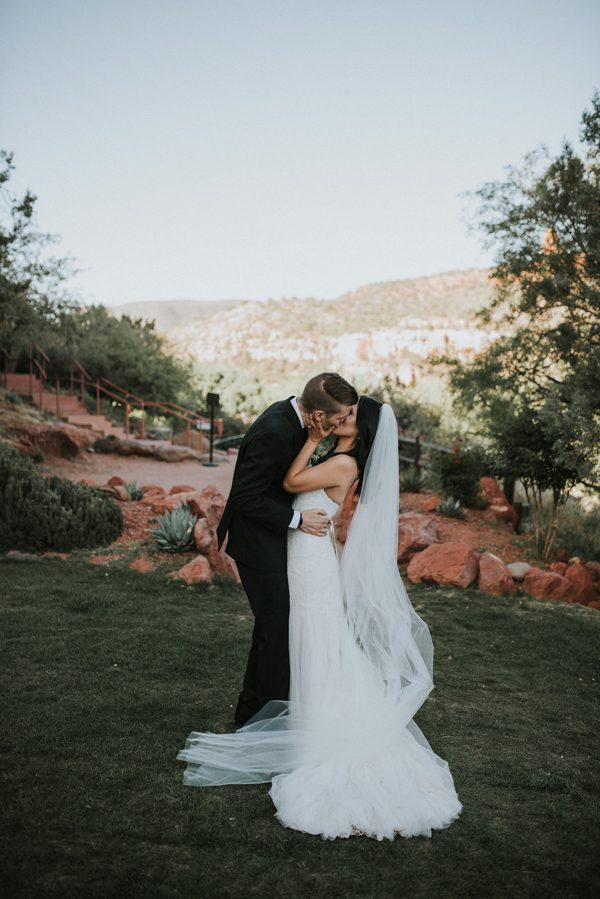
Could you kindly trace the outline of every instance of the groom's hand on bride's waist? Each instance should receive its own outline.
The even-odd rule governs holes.
[[[325,536],[328,531],[328,520],[327,513],[321,509],[310,509],[302,511],[300,529],[304,532],[316,536]]]

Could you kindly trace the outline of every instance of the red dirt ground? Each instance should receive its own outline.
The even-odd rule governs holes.
[[[205,467],[195,461],[168,463],[142,457],[85,454],[73,461],[47,458],[44,467],[48,471],[76,481],[84,479],[104,485],[112,475],[117,475],[128,481],[136,481],[138,485],[155,484],[162,486],[168,492],[176,484],[188,484],[200,490],[209,485],[214,485],[226,495],[229,491],[235,463],[235,455],[213,468]],[[493,552],[506,562],[525,560],[532,556],[525,539],[510,530],[502,523],[492,524],[482,520],[482,512],[470,510],[466,521],[442,517],[435,513],[430,513],[435,520],[441,542],[458,541],[467,543],[476,550]],[[156,516],[152,509],[136,502],[121,504],[125,521],[124,532],[114,544],[123,546],[152,539],[149,532],[154,525]],[[426,494],[406,494],[401,496],[401,511],[420,511],[430,497]]]

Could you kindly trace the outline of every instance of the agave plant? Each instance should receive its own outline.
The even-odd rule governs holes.
[[[130,496],[131,500],[136,501],[142,499],[143,495],[143,490],[138,486],[136,482],[130,482],[125,485],[125,489]]]
[[[464,509],[460,501],[451,496],[446,496],[441,499],[436,508],[437,512],[442,515],[453,518],[464,519],[465,515]]]
[[[187,504],[182,504],[172,510],[168,511],[157,519],[159,526],[151,531],[151,532],[159,548],[167,552],[182,552],[190,548],[194,542],[194,528],[198,517]]]
[[[420,470],[414,466],[400,471],[400,491],[406,493],[419,493],[423,491],[424,487],[424,479]]]

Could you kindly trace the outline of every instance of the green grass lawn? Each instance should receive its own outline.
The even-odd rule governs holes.
[[[598,809],[600,788],[597,699],[600,651],[600,613],[577,606],[487,597],[472,591],[412,588],[413,603],[430,625],[436,649],[436,689],[416,719],[438,754],[448,759],[464,809],[460,820],[431,838],[379,842],[359,837],[329,842],[280,827],[264,785],[202,790],[181,786],[182,764],[174,759],[190,729],[229,730],[252,625],[241,589],[229,583],[196,589],[170,582],[163,572],[138,576],[116,561],[108,569],[78,561],[15,562],[0,560],[3,705],[1,736],[3,895],[11,897],[311,897],[576,897],[600,895]]]

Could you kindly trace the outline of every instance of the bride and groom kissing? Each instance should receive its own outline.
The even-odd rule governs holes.
[[[220,545],[227,538],[226,552],[235,560],[255,621],[245,675],[235,714],[236,731],[232,735],[192,731],[177,758],[187,761],[184,783],[195,786],[272,782],[270,792],[278,820],[285,826],[330,839],[361,834],[379,839],[431,834],[432,829],[447,827],[460,813],[461,807],[447,763],[434,753],[413,718],[431,690],[433,649],[427,625],[414,611],[399,574],[396,560],[399,483],[397,423],[392,408],[368,396],[359,396],[351,385],[337,373],[322,373],[309,380],[300,396],[277,402],[264,411],[249,428],[240,447],[230,494],[217,531]],[[331,520],[353,485],[359,497],[340,561]],[[318,444],[333,434],[334,446],[314,461]]]

